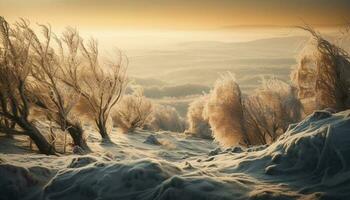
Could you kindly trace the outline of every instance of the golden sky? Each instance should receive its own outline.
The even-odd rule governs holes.
[[[45,23],[49,23],[56,27],[69,25],[81,28],[117,28],[180,29],[212,29],[235,26],[274,25],[288,26],[295,25],[302,25],[304,20],[307,24],[320,25],[334,25],[343,23],[347,20],[350,21],[350,0],[229,0],[0,0],[0,14],[12,22],[20,17],[26,18],[36,22]]]

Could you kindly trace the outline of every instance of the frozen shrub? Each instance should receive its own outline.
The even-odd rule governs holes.
[[[301,112],[302,108],[300,103],[296,96],[296,91],[294,87],[282,81],[275,79],[267,80],[263,80],[262,85],[251,94],[243,97],[240,91],[240,88],[231,74],[226,74],[217,81],[214,88],[208,96],[199,98],[191,104],[187,115],[189,126],[187,133],[199,135],[203,134],[203,125],[208,129],[211,126],[213,138],[223,146],[228,147],[238,144],[248,146],[253,145],[268,144],[275,140],[288,128],[289,124],[297,122],[301,119]]]
[[[208,96],[206,95],[201,97],[200,97],[189,104],[189,106],[187,114],[187,118],[188,128],[185,132],[186,134],[195,136],[197,137],[209,139],[212,138],[212,133],[208,120],[207,112],[205,112],[206,105],[208,100]]]
[[[312,48],[309,44],[302,52],[299,59],[297,67],[292,71],[291,78],[293,83],[297,89],[297,95],[301,102],[303,106],[303,113],[307,115],[313,112],[316,108],[316,97],[315,99],[316,92],[315,88],[317,76],[316,77],[317,69],[316,61],[315,57],[317,56],[312,53],[317,49]]]
[[[152,104],[150,100],[146,98],[143,94],[143,90],[139,88],[129,95],[124,95],[120,102],[112,114],[112,117],[114,125],[121,129],[124,133],[129,132],[133,132],[137,128],[143,128],[143,126],[151,120],[152,108]]]
[[[313,53],[311,56],[309,51],[304,51],[300,59],[299,64],[293,72],[292,75],[292,80],[298,89],[298,96],[301,100],[305,108],[305,113],[308,114],[315,110],[327,108],[331,108],[338,111],[348,109],[350,106],[350,65],[348,53],[346,51],[324,39],[321,35],[309,26],[303,27],[303,29],[311,33],[313,39],[312,44],[315,48],[311,49]]]
[[[185,130],[185,122],[179,115],[175,108],[170,106],[157,104],[154,104],[150,122],[146,125],[146,128],[149,129],[156,131],[163,130],[165,131],[182,132]]]
[[[208,120],[213,132],[213,136],[215,140],[219,142],[223,146],[228,147],[239,144],[244,140],[245,136],[245,131],[243,125],[243,109],[241,93],[239,86],[236,82],[232,74],[226,74],[216,81],[214,88],[210,93],[208,101],[206,105]]]
[[[296,97],[294,88],[285,82],[275,79],[268,80],[264,80],[261,87],[257,89],[254,93],[248,96],[244,100],[244,122],[248,136],[247,143],[248,145],[257,144],[266,144],[276,140],[288,127],[292,123],[299,121],[301,117],[301,106],[299,101]]]

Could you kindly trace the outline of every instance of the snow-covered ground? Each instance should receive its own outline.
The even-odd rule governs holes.
[[[186,137],[179,133],[162,132],[154,133],[142,131],[132,134],[124,135],[115,133],[111,136],[116,145],[101,145],[96,137],[89,137],[89,145],[94,149],[94,153],[81,156],[77,155],[47,156],[31,152],[25,149],[26,141],[0,138],[0,199],[40,199],[69,199],[73,200],[82,199],[160,199],[275,199],[350,199],[350,110],[335,114],[323,111],[316,112],[298,124],[290,126],[289,130],[273,144],[267,147],[254,147],[246,149],[238,147],[222,150],[213,141]]]

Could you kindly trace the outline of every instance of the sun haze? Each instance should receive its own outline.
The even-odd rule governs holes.
[[[234,26],[261,26],[266,25],[283,26],[287,26],[300,24],[303,20],[310,24],[317,25],[336,25],[349,18],[350,14],[349,10],[350,2],[346,0],[338,0],[334,1],[326,0],[295,0],[291,1],[271,0],[220,0],[216,1],[208,0],[141,0],[137,1],[123,0],[48,0],[50,1],[40,0],[23,1],[17,0],[0,0],[0,10],[2,15],[12,20],[22,17],[41,22],[49,22],[53,25],[58,26],[64,26],[68,24],[82,28],[95,28],[93,27],[116,28],[177,29],[209,29]]]

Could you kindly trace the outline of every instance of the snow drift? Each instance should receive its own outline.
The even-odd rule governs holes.
[[[317,111],[298,124],[291,125],[287,131],[275,142],[269,146],[265,146],[246,148],[234,147],[224,150],[217,149],[208,155],[211,146],[205,145],[206,140],[182,139],[177,133],[168,137],[164,134],[153,136],[162,139],[169,139],[175,144],[176,148],[170,151],[161,146],[146,144],[142,142],[150,133],[144,132],[134,135],[123,135],[129,137],[133,137],[134,154],[122,151],[122,147],[115,146],[118,153],[112,154],[77,156],[72,155],[59,157],[38,155],[14,155],[1,154],[0,169],[0,199],[143,199],[147,200],[156,199],[162,200],[169,199],[300,199],[350,199],[350,151],[349,147],[350,139],[350,110],[335,114],[325,111]],[[157,154],[151,154],[144,160],[144,149]],[[128,140],[119,140],[120,144],[125,146]],[[183,157],[174,155],[185,152],[187,156]],[[136,146],[143,145],[138,152]]]

